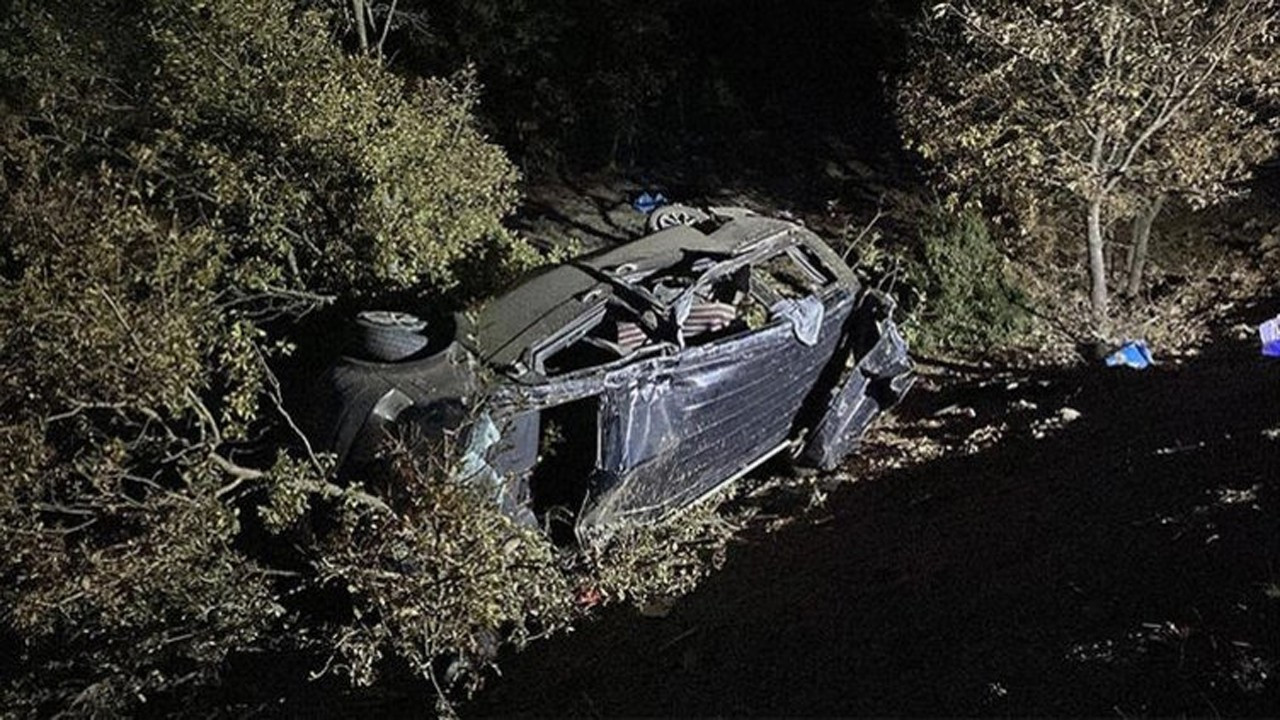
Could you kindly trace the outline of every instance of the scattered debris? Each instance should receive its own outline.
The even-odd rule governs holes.
[[[1063,407],[1053,416],[1041,419],[1031,424],[1030,429],[1033,437],[1038,440],[1043,439],[1049,435],[1051,431],[1060,429],[1064,426],[1083,417],[1083,413],[1073,408]]]
[[[1128,341],[1118,350],[1105,359],[1106,366],[1111,367],[1122,366],[1140,370],[1144,369],[1153,364],[1152,356],[1148,347],[1143,339],[1134,341]]]
[[[1265,691],[1270,677],[1274,668],[1274,663],[1253,653],[1240,652],[1230,677],[1242,692],[1249,694],[1259,694]]]
[[[1257,502],[1262,485],[1256,484],[1246,489],[1220,488],[1216,492],[1219,505],[1230,506],[1248,504],[1253,504]]]
[[[963,452],[967,455],[976,454],[999,443],[1009,429],[1007,424],[1001,422],[1000,424],[981,427],[969,434],[963,444]]]
[[[1068,649],[1066,655],[1068,660],[1080,663],[1098,662],[1109,663],[1115,660],[1117,647],[1117,643],[1113,640],[1106,639],[1093,642],[1075,644]]]
[[[961,416],[971,418],[976,418],[977,414],[976,410],[970,407],[954,404],[941,408],[933,413],[933,417]]]
[[[1171,455],[1191,451],[1199,450],[1204,448],[1208,445],[1204,440],[1191,445],[1178,445],[1157,449],[1154,454],[1160,456]]]
[[[1277,316],[1259,326],[1259,334],[1262,346],[1262,355],[1270,357],[1280,357],[1280,316]]]
[[[637,197],[632,204],[633,208],[639,212],[647,214],[659,207],[668,203],[668,199],[661,193],[650,194],[647,190]]]

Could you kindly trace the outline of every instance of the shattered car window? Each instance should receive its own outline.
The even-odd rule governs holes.
[[[535,366],[540,373],[550,377],[608,364],[629,355],[639,348],[654,342],[657,338],[654,332],[645,328],[655,326],[652,321],[645,323],[632,311],[618,304],[609,304],[600,319],[577,339],[567,346],[558,347],[553,343],[551,352],[543,352],[535,355]]]
[[[388,436],[406,431],[449,434],[464,439],[466,480],[493,494],[494,502],[517,522],[548,528],[559,542],[598,543],[625,525],[656,522],[690,507],[774,456],[830,471],[844,460],[876,417],[896,404],[912,383],[913,371],[888,298],[862,288],[852,270],[816,235],[795,223],[744,213],[722,213],[696,227],[678,226],[547,269],[471,314],[459,314],[446,336],[395,343],[395,328],[381,330],[382,351],[407,348],[405,357],[344,357],[331,368],[321,386],[316,445],[336,454],[343,468],[366,467]],[[426,410],[441,407],[460,409],[443,420]]]
[[[784,298],[796,298],[819,293],[835,280],[812,255],[806,256],[801,249],[793,248],[786,252],[773,257],[761,266],[756,274],[756,278],[765,289],[764,293],[773,297],[766,297],[766,301]]]

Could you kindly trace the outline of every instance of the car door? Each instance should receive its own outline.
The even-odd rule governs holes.
[[[768,306],[767,316],[753,328],[745,322],[711,337],[677,338],[685,346],[679,353],[618,369],[607,376],[600,398],[600,443],[598,469],[592,478],[579,523],[581,536],[599,535],[626,523],[651,521],[693,504],[787,446],[797,428],[797,420],[841,342],[843,327],[855,300],[850,288],[804,264],[804,258],[794,247],[776,248],[768,255],[733,258],[707,270],[703,278],[724,282],[750,272],[749,302]],[[675,316],[691,317],[700,290],[697,283],[671,304]],[[793,283],[769,269],[772,263],[790,264],[801,278],[808,273],[808,283]],[[782,293],[789,283],[794,292]]]

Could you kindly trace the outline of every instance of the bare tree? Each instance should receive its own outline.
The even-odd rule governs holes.
[[[1271,155],[1277,146],[1278,126],[1259,109],[1280,96],[1280,55],[1276,52],[1277,0],[963,0],[938,4],[920,30],[911,71],[899,89],[896,100],[907,142],[944,169],[951,186],[995,192],[1022,220],[1036,216],[1045,205],[1065,199],[1084,214],[1094,327],[1104,330],[1109,312],[1105,236],[1109,220],[1137,216],[1125,290],[1138,291],[1152,222],[1167,198],[1176,196],[1199,208],[1237,195],[1252,166]]]
[[[407,28],[411,33],[425,34],[428,28],[426,12],[421,10],[410,10],[398,9],[398,0],[391,0],[385,3],[368,0],[350,0],[350,12],[356,33],[359,50],[364,54],[372,54],[381,59],[385,59],[385,48],[388,35],[392,29]]]

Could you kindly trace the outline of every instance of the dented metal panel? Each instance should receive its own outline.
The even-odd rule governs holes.
[[[325,378],[317,448],[337,453],[344,467],[369,461],[388,433],[411,426],[426,434],[450,434],[460,442],[459,477],[487,491],[504,511],[520,522],[536,524],[532,478],[553,468],[539,458],[549,425],[572,422],[578,455],[572,478],[554,474],[554,484],[577,483],[580,494],[572,500],[579,537],[598,542],[628,524],[655,522],[698,501],[780,450],[806,442],[799,460],[824,469],[834,468],[854,447],[873,418],[897,402],[913,381],[905,344],[891,320],[892,303],[878,293],[862,291],[851,269],[813,233],[793,223],[744,213],[718,213],[719,227],[675,227],[544,272],[458,322],[455,342],[428,357],[391,364],[344,359]],[[802,276],[799,281],[767,265],[773,258],[790,258]],[[749,323],[746,307],[762,314]]]
[[[824,470],[833,470],[857,447],[870,423],[882,412],[897,404],[915,380],[905,342],[891,318],[892,304],[882,297],[868,294],[851,324],[849,332],[861,334],[861,344],[870,344],[870,348],[857,348],[852,359],[856,361],[847,367],[831,391],[830,400],[813,430],[802,456],[809,464]]]
[[[852,307],[852,297],[841,292],[824,316],[823,330],[811,345],[798,338],[791,319],[780,318],[760,330],[712,344],[688,349],[679,355],[620,370],[606,379],[600,412],[602,436],[600,472],[592,478],[580,526],[598,527],[653,520],[702,496],[789,438],[798,412],[840,342],[841,329]]]

